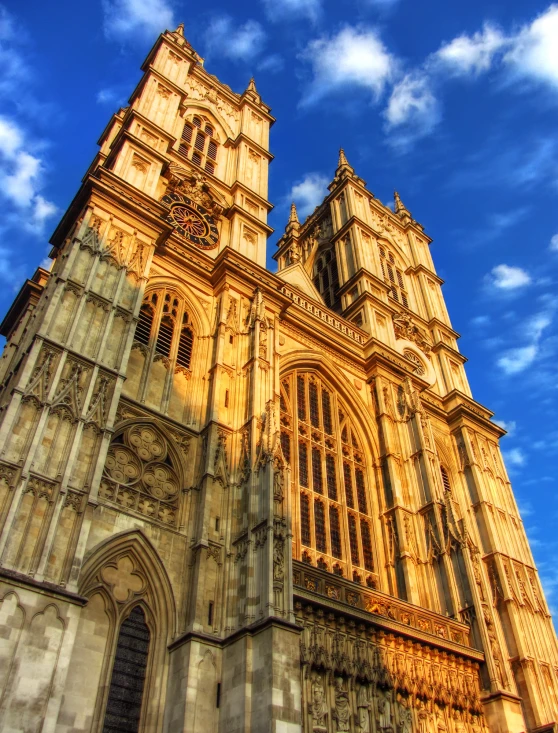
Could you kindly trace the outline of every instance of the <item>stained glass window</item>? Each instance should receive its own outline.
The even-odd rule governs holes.
[[[322,387],[322,404],[323,422],[324,432],[329,435],[333,434],[332,418],[331,409],[331,401],[329,392]]]
[[[285,431],[281,431],[281,446],[284,458],[289,464],[291,460],[291,450],[290,435]]]
[[[360,566],[359,548],[358,544],[357,525],[356,519],[353,515],[349,513],[348,517],[349,529],[349,535],[351,555],[351,560],[354,565]]]
[[[314,505],[314,517],[316,540],[316,549],[321,552],[327,552],[325,524],[325,515],[323,502],[316,498]]]
[[[335,463],[335,459],[333,455],[328,453],[326,456],[326,477],[328,494],[328,498],[332,500],[337,501],[337,487]]]
[[[312,450],[312,467],[313,489],[316,493],[323,494],[323,485],[322,466],[321,451],[317,448],[313,447]]]
[[[301,492],[300,499],[301,529],[301,541],[303,545],[311,546],[311,537],[310,514],[309,497],[305,494]]]
[[[306,443],[301,441],[299,444],[299,482],[301,486],[308,487],[308,464],[307,447]]]
[[[293,476],[297,477],[300,506],[300,543],[295,549],[295,557],[308,559],[313,565],[348,578],[357,578],[364,583],[368,572],[374,572],[372,525],[368,516],[368,483],[371,479],[366,472],[365,449],[345,406],[340,400],[338,394],[315,373],[295,371],[281,379],[282,398],[280,402],[281,420],[281,445],[285,458],[292,463]]]
[[[319,418],[318,395],[318,390],[317,385],[312,380],[309,385],[310,420],[313,427],[319,428]]]
[[[362,514],[367,514],[367,505],[365,484],[363,471],[358,467],[355,471],[355,477],[359,510]]]
[[[349,508],[354,508],[354,497],[352,480],[351,465],[345,461],[343,465],[344,480],[346,503]]]
[[[297,382],[297,397],[298,415],[298,419],[302,421],[306,421],[306,407],[305,386],[305,382],[304,377],[298,375]]]
[[[364,561],[364,565],[367,570],[373,571],[374,569],[372,546],[370,528],[367,520],[361,518],[361,533],[362,545]]]
[[[338,508],[334,505],[330,505],[329,511],[330,517],[330,529],[331,551],[333,556],[340,559],[342,558],[342,549],[339,516]]]
[[[120,627],[103,726],[103,733],[135,733],[139,730],[143,695],[150,641],[150,632],[145,621],[145,616],[141,607],[136,606]]]

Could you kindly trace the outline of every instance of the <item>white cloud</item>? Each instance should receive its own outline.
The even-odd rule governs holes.
[[[493,422],[497,425],[504,429],[507,433],[506,437],[510,437],[515,433],[517,425],[515,421],[494,420]]]
[[[258,65],[258,70],[263,72],[276,73],[280,72],[284,67],[284,59],[278,54],[273,54],[263,59]]]
[[[504,458],[507,464],[514,467],[519,467],[525,465],[526,461],[526,458],[523,452],[519,448],[515,448],[504,452]]]
[[[318,18],[322,9],[322,0],[263,0],[264,7],[270,20],[275,21],[285,19],[289,20],[294,19],[299,19],[302,17],[306,17],[314,21]]]
[[[489,324],[491,320],[490,316],[486,315],[480,315],[471,319],[471,323],[472,325],[477,327],[481,327],[485,326]]]
[[[387,123],[388,130],[398,130],[395,140],[396,144],[406,144],[419,137],[429,134],[439,121],[440,117],[439,105],[432,91],[428,77],[423,74],[407,74],[394,86],[386,109],[384,113]]]
[[[44,166],[42,160],[29,151],[29,146],[22,128],[12,119],[0,116],[0,196],[6,201],[15,206],[22,225],[29,229],[39,233],[47,218],[56,212],[56,207],[39,194]],[[11,219],[10,211],[5,212]]]
[[[327,192],[327,187],[329,180],[326,176],[316,173],[309,173],[300,181],[294,184],[286,199],[289,204],[292,200],[296,203],[299,217],[304,218],[314,211],[316,206],[321,203]]]
[[[454,39],[440,48],[433,57],[433,61],[439,64],[452,73],[459,75],[478,75],[489,70],[493,62],[496,53],[502,49],[508,42],[499,29],[494,27],[489,24],[485,24],[482,31],[474,33],[472,37],[464,34]]]
[[[260,54],[266,42],[266,35],[261,25],[257,21],[249,20],[240,26],[235,26],[231,17],[223,15],[213,18],[206,32],[205,38],[208,51],[208,55],[221,55],[236,61],[249,61]]]
[[[490,284],[499,289],[504,290],[514,290],[525,286],[531,283],[531,277],[526,271],[518,267],[512,267],[505,264],[501,264],[493,268],[489,277]]]
[[[512,47],[505,56],[505,62],[511,66],[518,75],[547,83],[558,90],[558,5],[553,4],[529,25],[523,27],[513,39]]]
[[[551,238],[549,247],[551,251],[553,251],[558,252],[558,234],[556,234]]]
[[[329,93],[344,90],[351,86],[358,86],[370,91],[374,100],[379,98],[388,82],[393,79],[398,64],[396,58],[386,48],[375,29],[364,27],[347,26],[332,37],[324,36],[311,42],[301,56],[311,63],[313,76],[309,92],[302,104],[311,104]]]
[[[527,320],[523,327],[523,331],[526,338],[534,342],[539,342],[544,330],[550,326],[552,322],[552,315],[550,311],[535,315]]]
[[[30,226],[31,229],[40,233],[43,231],[46,221],[57,213],[58,211],[57,207],[52,203],[39,194],[35,198]]]
[[[508,375],[520,373],[533,363],[537,355],[538,349],[537,344],[532,344],[527,346],[512,349],[508,351],[501,357],[497,361],[498,366]]]
[[[106,37],[121,40],[133,40],[138,34],[146,38],[152,37],[154,41],[157,34],[167,29],[172,29],[177,25],[174,21],[172,5],[166,0],[103,0],[102,5],[104,13],[103,29]]]

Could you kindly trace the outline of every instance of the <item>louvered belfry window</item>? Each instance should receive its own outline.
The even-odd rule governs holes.
[[[408,296],[405,284],[405,277],[392,252],[383,245],[379,245],[378,249],[380,257],[380,262],[383,279],[389,287],[389,296],[396,301],[400,303],[408,309]]]
[[[141,306],[133,342],[141,344],[150,350],[154,359],[166,359],[177,369],[191,370],[194,344],[194,330],[190,320],[190,316],[182,299],[178,294],[170,289],[164,289],[157,291],[151,292],[146,295]]]
[[[374,542],[369,481],[370,477],[360,436],[335,390],[318,373],[297,370],[282,378],[280,399],[281,421],[281,442],[283,454],[290,465],[293,486],[299,497],[296,501],[293,556],[324,570],[361,582],[368,582],[372,576],[366,574],[374,571]]]
[[[201,167],[210,174],[214,174],[217,161],[219,144],[215,137],[215,131],[213,126],[200,116],[195,116],[186,120],[184,124],[179,145],[179,153],[183,156],[190,159],[195,164]]]

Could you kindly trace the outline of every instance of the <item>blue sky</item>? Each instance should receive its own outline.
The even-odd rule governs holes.
[[[375,195],[390,202],[394,187],[434,241],[432,249],[454,327],[462,336],[460,348],[470,360],[467,370],[475,398],[492,409],[509,432],[501,444],[550,603],[558,609],[558,539],[554,530],[558,516],[556,465],[558,393],[558,202],[558,5],[534,0],[468,0],[449,4],[440,0],[264,0],[194,3],[165,0],[92,0],[78,5],[65,0],[49,3],[30,1],[0,5],[0,250],[0,311],[5,312],[21,283],[46,256],[48,239],[96,151],[96,142],[113,111],[124,104],[139,78],[140,65],[160,30],[185,22],[187,38],[206,60],[206,68],[240,93],[254,75],[259,90],[277,118],[271,140],[270,198],[276,206],[269,220],[278,232],[270,239],[269,254],[286,221],[292,197],[305,215],[321,200],[334,173],[339,146]]]

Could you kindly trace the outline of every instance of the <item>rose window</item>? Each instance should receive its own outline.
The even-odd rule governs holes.
[[[109,447],[100,488],[100,496],[105,500],[117,504],[120,509],[136,512],[166,524],[176,525],[180,481],[172,461],[165,438],[151,425],[136,425],[128,428],[114,439]]]

